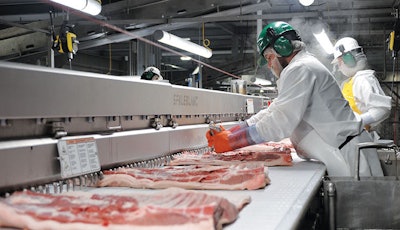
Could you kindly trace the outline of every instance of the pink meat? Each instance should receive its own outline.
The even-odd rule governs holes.
[[[266,145],[267,144],[259,144],[246,147],[232,151],[223,153],[219,153],[211,152],[203,154],[198,154],[193,152],[187,151],[175,157],[169,164],[172,165],[221,165],[236,163],[239,162],[246,162],[259,161],[263,162],[265,166],[292,166],[292,161],[291,150],[287,148],[278,148]]]
[[[229,165],[199,165],[177,166],[168,166],[160,168],[133,168],[119,169],[115,171],[105,171],[103,179],[97,185],[101,187],[108,186],[119,186],[137,188],[146,188],[159,189],[163,188],[176,187],[188,189],[212,189],[235,190],[241,190],[246,189],[250,190],[262,188],[270,183],[267,170],[264,166],[262,162],[248,162]]]
[[[294,146],[293,145],[289,138],[286,138],[280,141],[276,142],[271,141],[263,143],[265,145],[277,148],[287,148],[291,150],[293,152],[295,152]]]
[[[99,195],[82,192],[59,195],[47,195],[30,192],[17,192],[7,198],[0,200],[0,227],[12,227],[24,229],[57,229],[112,230],[137,229],[141,230],[164,229],[221,229],[223,224],[232,223],[237,217],[239,212],[251,199],[247,196],[242,196],[239,202],[233,203],[221,197],[204,193],[179,189],[168,189],[155,194],[114,195]]]

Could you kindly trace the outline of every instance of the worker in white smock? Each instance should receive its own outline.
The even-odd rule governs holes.
[[[143,73],[142,72],[141,79],[146,80],[163,80],[163,78],[159,69],[153,66],[149,66],[151,67],[147,67]]]
[[[373,136],[375,140],[379,139],[379,135],[374,130],[376,126],[390,116],[391,104],[391,97],[385,95],[375,75],[375,71],[368,68],[367,58],[362,48],[354,38],[348,37],[344,37],[336,42],[334,49],[334,59],[331,63],[337,66],[337,68],[346,78],[341,84],[341,88],[343,95],[356,115],[361,117],[364,126]]]
[[[364,131],[361,120],[356,117],[341,93],[339,87],[330,71],[316,58],[305,50],[305,44],[290,24],[283,22],[273,22],[264,27],[259,36],[257,42],[260,53],[267,63],[268,67],[277,78],[278,96],[268,108],[260,111],[244,122],[228,130],[223,127],[219,127],[221,131],[213,130],[208,131],[206,135],[209,146],[213,146],[216,152],[224,152],[250,145],[268,141],[279,141],[289,136],[299,156],[303,158],[319,160],[325,164],[329,175],[334,176],[350,176],[355,174],[355,150],[358,143],[372,141],[371,137]],[[361,155],[360,176],[382,176],[383,172],[375,149],[363,149]]]

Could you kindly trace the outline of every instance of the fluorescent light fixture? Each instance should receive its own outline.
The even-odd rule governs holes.
[[[198,66],[193,70],[192,75],[198,74],[199,72],[199,66]]]
[[[212,51],[209,49],[191,42],[183,39],[179,37],[161,30],[156,30],[154,33],[154,38],[160,42],[186,51],[192,53],[193,53],[206,58],[210,58],[212,55]]]
[[[184,61],[188,61],[192,59],[191,57],[187,56],[182,56],[181,55],[180,60]]]
[[[272,85],[272,82],[268,80],[259,78],[256,78],[256,82],[255,80],[254,84],[259,85],[264,85],[262,86],[268,85]]]
[[[314,36],[323,48],[327,54],[332,54],[334,49],[332,44],[324,29],[320,29],[322,30],[319,32],[313,32],[313,34]]]
[[[241,79],[246,81],[250,83],[252,83],[256,85],[272,85],[272,82],[268,80],[261,78],[260,78],[255,75],[243,75],[242,74]]]
[[[186,71],[187,69],[176,65],[165,63],[161,63],[161,65],[162,65],[173,68],[174,69],[182,70]]]
[[[98,15],[101,11],[102,7],[101,4],[101,0],[49,0],[51,1],[80,11],[86,13],[93,15]]]
[[[304,6],[311,6],[309,5],[313,4],[314,0],[299,0],[300,4],[302,4]]]

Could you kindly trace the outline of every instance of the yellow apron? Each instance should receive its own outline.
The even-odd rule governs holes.
[[[352,110],[358,114],[362,114],[362,113],[357,106],[356,103],[353,92],[353,82],[354,78],[352,78],[347,82],[346,82],[343,84],[342,93],[344,97],[348,102]],[[370,126],[366,124],[365,128],[368,132],[370,130]]]
[[[358,108],[356,104],[356,103],[353,92],[353,79],[355,78],[351,78],[348,82],[346,82],[343,84],[342,93],[344,97],[348,102],[353,111],[359,114],[361,114],[361,112]]]

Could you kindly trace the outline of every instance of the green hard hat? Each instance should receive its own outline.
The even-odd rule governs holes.
[[[278,22],[273,22],[264,27],[258,37],[257,42],[258,47],[261,57],[265,49],[272,45],[277,53],[283,56],[289,56],[293,52],[293,48],[291,44],[291,40],[301,40],[301,39],[293,27],[289,24],[281,21],[276,21]]]

